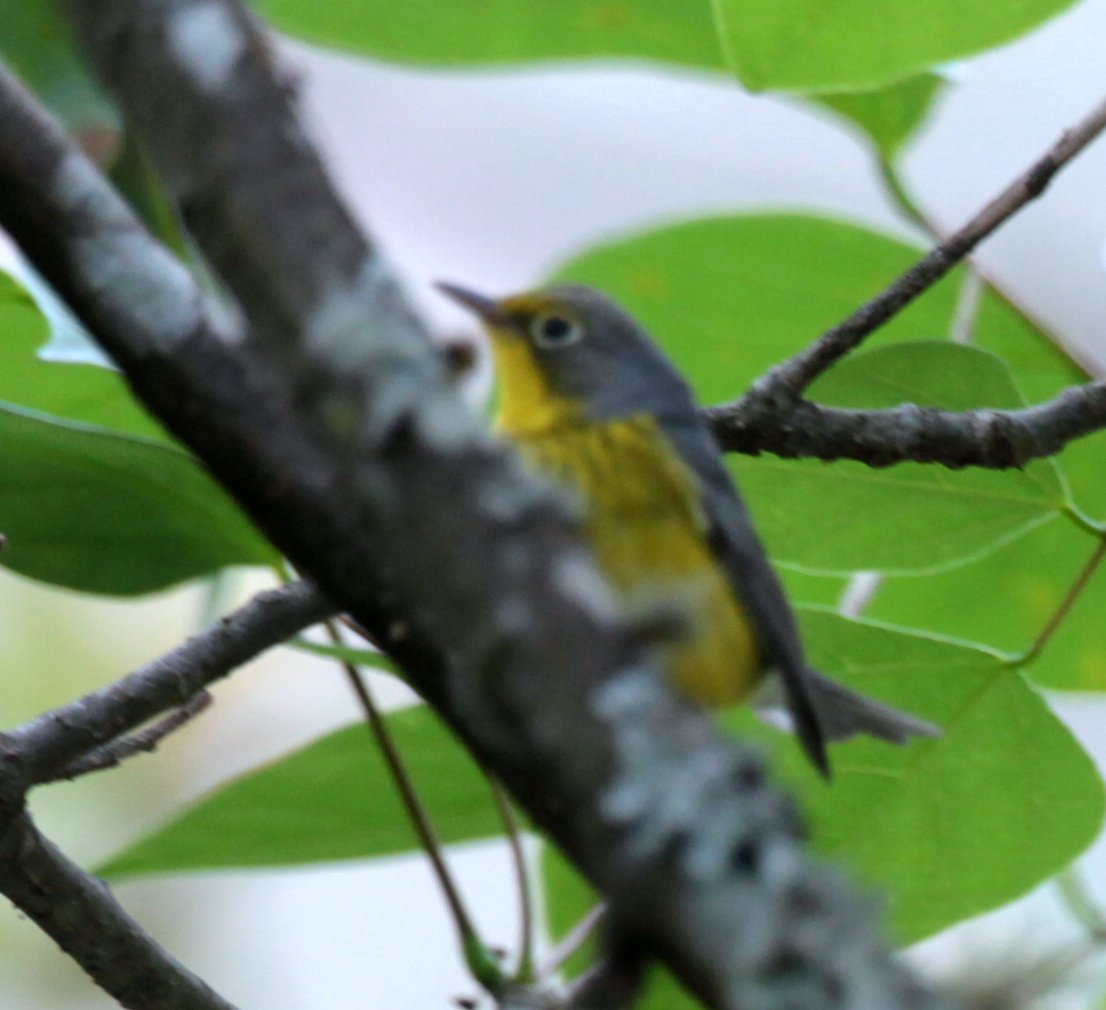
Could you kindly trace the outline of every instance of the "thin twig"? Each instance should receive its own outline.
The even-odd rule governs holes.
[[[601,901],[591,909],[565,936],[554,948],[536,970],[536,977],[539,981],[546,980],[562,968],[567,961],[586,943],[603,921],[607,913],[607,905]]]
[[[1092,944],[1101,947],[1106,944],[1106,915],[1096,903],[1090,894],[1083,876],[1073,863],[1055,878],[1055,883],[1066,906],[1073,916],[1084,928]]]
[[[441,843],[385,721],[373,697],[367,682],[356,666],[342,659],[337,659],[365,715],[366,724],[375,743],[382,753],[409,819],[428,858],[453,920],[465,958],[477,981],[491,992],[499,991],[503,981],[494,961],[478,934],[446,862]],[[325,626],[333,642],[340,645],[341,639],[334,621],[329,619]]]
[[[1012,662],[1020,666],[1030,664],[1040,653],[1067,616],[1106,555],[1106,536],[1100,536],[1094,550],[1077,577],[1030,647]]]
[[[3,735],[3,753],[26,786],[55,779],[62,770],[89,753],[134,730],[171,708],[185,704],[204,688],[267,649],[328,616],[334,609],[309,582],[301,582],[261,593],[210,628],[116,682],[39,717]]]
[[[960,229],[943,241],[881,293],[821,336],[810,347],[770,370],[754,387],[755,395],[769,397],[797,397],[817,377],[934,284],[984,239],[1028,203],[1041,195],[1057,172],[1106,128],[1106,104],[1104,100],[1079,123],[1065,132],[1051,148]]]
[[[534,919],[531,886],[523,844],[521,827],[512,805],[503,788],[493,776],[481,767],[481,770],[488,782],[504,827],[514,869],[519,900],[519,950],[515,978],[519,982],[529,982],[534,975],[533,955]]]
[[[182,706],[147,728],[133,735],[115,740],[86,754],[63,768],[51,779],[38,783],[43,785],[50,781],[72,780],[86,774],[117,766],[127,759],[142,753],[153,752],[165,738],[186,724],[211,705],[213,699],[209,692],[203,690]]]

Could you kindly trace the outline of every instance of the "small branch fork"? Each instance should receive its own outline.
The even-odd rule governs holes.
[[[41,716],[0,737],[0,891],[47,932],[105,990],[125,1006],[165,1010],[233,1010],[232,1006],[164,951],[126,913],[103,884],[72,863],[36,829],[25,808],[25,796],[32,787],[109,767],[136,753],[152,749],[164,737],[200,712],[210,702],[206,687],[265,650],[330,615],[334,610],[309,583],[302,582],[262,594],[203,633],[109,686]],[[170,713],[144,731],[137,728],[166,712]]]
[[[909,405],[887,410],[843,410],[819,406],[802,397],[811,383],[965,259],[976,246],[1022,208],[1042,194],[1056,174],[1106,129],[1106,100],[1067,132],[1042,156],[964,226],[944,240],[884,290],[805,349],[763,375],[740,400],[705,411],[719,444],[725,449],[748,454],[768,452],[788,458],[853,459],[878,467],[905,461],[936,463],[953,468],[971,466],[1002,469],[1023,466],[1032,459],[1054,454],[1070,441],[1106,426],[1106,383],[1095,382],[1063,391],[1052,401],[1020,410],[978,410],[956,413]]]

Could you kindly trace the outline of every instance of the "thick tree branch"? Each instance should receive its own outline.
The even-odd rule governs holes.
[[[710,1007],[760,1006],[930,1008],[943,1004],[906,974],[874,936],[870,912],[833,874],[803,857],[793,808],[767,781],[757,755],[720,737],[707,716],[678,702],[651,670],[582,548],[568,508],[525,474],[463,407],[384,268],[336,202],[253,23],[236,3],[214,0],[86,0],[70,8],[105,77],[169,180],[194,232],[253,325],[250,345],[230,343],[231,332],[80,155],[10,81],[0,81],[0,220],[123,368],[138,395],[211,469],[297,566],[390,649],[415,684],[608,899],[618,931],[665,961]]]
[[[824,333],[808,348],[772,369],[755,384],[749,395],[758,398],[786,400],[796,398],[822,373],[861,343],[869,335],[927,290],[973,250],[983,240],[1027,204],[1041,195],[1057,172],[1106,129],[1106,101],[1102,101],[1082,120],[1064,133],[1052,147],[960,229],[941,242],[891,285],[843,321]]]
[[[1017,410],[978,410],[951,412],[909,404],[885,410],[850,410],[825,407],[800,398],[789,402],[749,397],[705,411],[718,443],[726,450],[755,455],[765,451],[785,458],[853,459],[878,468],[906,461],[936,463],[952,468],[971,466],[995,469],[1020,468],[1032,460],[1056,454],[1072,440],[1106,428],[1106,382],[1095,382],[1067,389],[1049,402]]]

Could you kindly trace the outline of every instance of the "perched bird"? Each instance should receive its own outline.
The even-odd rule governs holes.
[[[686,382],[639,325],[604,294],[582,286],[559,286],[498,300],[444,282],[439,289],[478,315],[490,335],[498,384],[497,431],[515,444],[535,469],[580,498],[585,534],[601,570],[630,605],[674,608],[682,630],[667,646],[666,662],[680,690],[701,704],[730,705],[764,693],[766,675],[778,672],[792,724],[808,757],[823,774],[829,774],[824,742],[863,733],[901,744],[914,735],[937,735],[936,727],[843,688],[807,666],[790,607]]]

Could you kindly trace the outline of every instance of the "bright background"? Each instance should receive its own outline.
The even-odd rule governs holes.
[[[302,78],[304,107],[343,191],[407,278],[417,299],[446,332],[468,331],[469,322],[431,293],[430,281],[443,277],[498,293],[530,285],[571,252],[617,232],[696,214],[743,208],[814,208],[910,236],[884,195],[864,150],[845,129],[794,101],[748,96],[720,78],[631,67],[452,73],[401,70],[288,45],[284,57]],[[298,871],[223,873],[122,884],[120,899],[179,958],[239,1006],[385,1010],[446,1006],[451,996],[472,993],[455,953],[450,925],[421,857]],[[279,651],[217,688],[215,708],[153,756],[136,759],[117,772],[37,792],[32,805],[43,829],[83,865],[92,865],[216,782],[356,717],[345,686],[334,669],[305,657]],[[1091,0],[1012,46],[949,69],[959,80],[904,158],[905,173],[921,205],[942,227],[956,227],[1102,97],[1106,0]],[[10,725],[116,676],[179,642],[201,619],[203,594],[191,588],[136,603],[115,603],[54,591],[0,572],[0,633],[4,646],[2,725]],[[1106,361],[1106,276],[1102,262],[1106,223],[1106,141],[1062,174],[1052,191],[987,243],[979,258],[1031,312],[1078,343],[1090,360]],[[0,910],[0,1006],[13,1010],[70,1010],[114,1006],[32,925],[7,908]],[[1025,957],[1074,932],[1047,892],[925,944],[925,954],[945,967]],[[479,844],[452,849],[451,859],[487,936],[511,944],[515,931],[509,866],[499,844]],[[1106,770],[1106,703],[1067,695],[1056,707]],[[1106,901],[1106,848],[1101,843],[1083,865],[1099,896]]]

